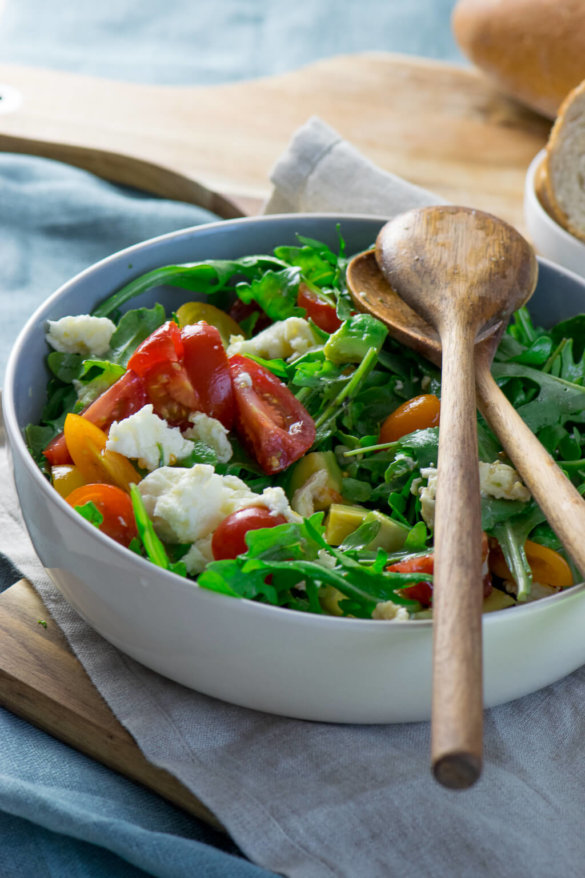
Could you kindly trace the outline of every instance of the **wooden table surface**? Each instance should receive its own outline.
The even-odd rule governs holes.
[[[269,172],[297,129],[312,115],[319,115],[377,165],[442,195],[447,200],[494,212],[523,230],[522,208],[524,176],[532,157],[545,145],[551,123],[503,97],[481,75],[469,69],[387,54],[369,54],[333,58],[282,76],[215,87],[157,87],[121,83],[37,69],[0,65],[0,150],[45,156],[69,162],[116,182],[132,185],[164,196],[200,204],[224,217],[257,212],[270,190]],[[22,581],[0,595],[0,703],[60,739],[152,789],[197,816],[218,825],[212,814],[173,777],[149,764],[97,692],[32,587]]]

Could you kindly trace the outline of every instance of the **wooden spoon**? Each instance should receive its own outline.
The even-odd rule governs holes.
[[[435,537],[432,745],[432,766],[437,781],[451,788],[467,788],[480,776],[482,760],[482,659],[481,636],[482,589],[481,562],[481,517],[478,466],[474,364],[475,341],[501,332],[511,313],[534,292],[538,267],[531,247],[514,228],[488,214],[460,207],[442,206],[413,210],[384,225],[377,240],[377,259],[392,288],[381,282],[373,264],[354,263],[348,272],[349,289],[357,306],[387,323],[394,337],[439,362],[442,354],[442,394]]]

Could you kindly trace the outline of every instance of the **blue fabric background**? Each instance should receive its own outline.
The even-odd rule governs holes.
[[[450,14],[455,0],[295,0],[100,0],[78,0],[71,4],[48,3],[44,0],[6,0],[0,19],[0,58],[4,61],[140,82],[166,84],[211,84],[284,72],[329,55],[370,50],[389,50],[465,63],[450,33]],[[243,859],[231,841],[141,788],[8,713],[0,709],[0,875],[10,878],[53,876],[156,876],[235,877],[270,874]],[[114,251],[148,237],[211,219],[211,215],[191,205],[163,201],[105,183],[82,171],[42,159],[0,154],[0,382],[13,338],[37,305],[52,291],[79,270]],[[0,565],[0,587],[11,585],[17,574],[8,564]]]

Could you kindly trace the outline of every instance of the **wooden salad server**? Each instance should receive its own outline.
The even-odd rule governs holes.
[[[478,465],[474,355],[476,340],[501,332],[512,312],[529,298],[536,286],[537,264],[533,249],[513,227],[487,213],[457,206],[439,206],[408,211],[382,227],[377,240],[377,259],[387,283],[373,280],[377,276],[370,261],[367,272],[359,262],[350,266],[347,282],[356,305],[387,324],[393,336],[424,354],[430,350],[435,361],[442,360],[442,391],[435,524],[433,687],[431,760],[435,778],[449,788],[465,788],[473,784],[481,774],[483,721],[482,640],[481,514]]]

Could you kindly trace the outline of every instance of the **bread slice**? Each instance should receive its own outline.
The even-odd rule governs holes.
[[[552,218],[573,235],[585,242],[585,80],[569,93],[563,102],[551,131],[546,149],[546,155],[536,175],[536,193],[542,205]]]

